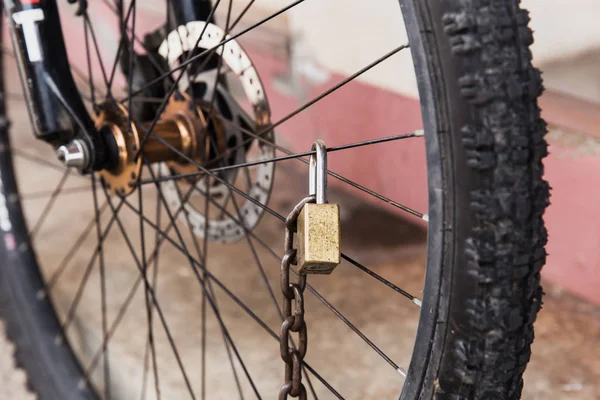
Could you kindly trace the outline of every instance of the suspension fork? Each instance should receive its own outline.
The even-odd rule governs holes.
[[[207,21],[210,16],[211,18],[212,4],[211,0],[170,0],[171,12],[171,20],[168,21],[170,30],[175,29],[177,26],[184,25],[188,22],[195,21]],[[209,22],[214,23],[214,18],[213,16]]]
[[[88,150],[88,162],[84,169],[100,167],[105,161],[104,143],[95,130],[94,123],[86,110],[71,73],[63,38],[56,0],[3,0],[5,15],[11,37],[28,111],[36,138],[47,142],[56,148],[77,139],[83,140]]]
[[[26,102],[35,137],[48,143],[56,148],[76,142],[83,143],[87,159],[79,169],[83,172],[103,169],[110,158],[109,150],[111,146],[105,142],[110,139],[96,131],[94,122],[85,107],[72,75],[63,38],[58,8],[56,0],[2,0],[5,16],[11,37]],[[194,20],[207,20],[211,13],[212,6],[210,0],[170,0],[172,20],[167,22],[167,30],[171,25],[178,26]],[[87,1],[79,0],[79,7],[85,7]]]

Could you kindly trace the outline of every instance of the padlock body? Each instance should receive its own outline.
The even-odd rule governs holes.
[[[297,264],[299,273],[314,274],[329,274],[340,263],[341,243],[339,204],[319,204],[309,203],[304,206],[299,216],[297,224]]]

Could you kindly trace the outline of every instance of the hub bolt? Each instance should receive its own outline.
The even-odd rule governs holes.
[[[57,155],[60,161],[61,161],[68,167],[73,167],[77,168],[81,170],[87,168],[89,161],[87,145],[83,141],[78,139],[75,139],[66,145],[60,146],[57,150]]]

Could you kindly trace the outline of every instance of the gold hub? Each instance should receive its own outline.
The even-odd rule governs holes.
[[[105,105],[96,119],[96,127],[99,131],[112,136],[116,145],[116,156],[112,166],[99,172],[107,188],[112,193],[122,196],[126,196],[134,191],[141,173],[143,161],[150,163],[167,162],[175,169],[184,168],[189,164],[185,158],[191,159],[200,164],[206,164],[210,154],[210,148],[207,144],[207,125],[206,120],[201,110],[185,97],[178,97],[172,96],[152,132],[145,141],[141,154],[138,154],[140,145],[147,133],[150,123],[138,123],[129,120],[127,110],[121,105]],[[184,157],[177,153],[174,149],[186,156]]]

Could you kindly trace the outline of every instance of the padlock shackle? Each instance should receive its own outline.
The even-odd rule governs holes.
[[[327,189],[327,155],[325,143],[321,140],[317,140],[312,146],[311,151],[315,151],[317,153],[311,155],[309,161],[309,195],[316,195],[316,204],[323,204],[327,203],[327,199],[326,195]]]

